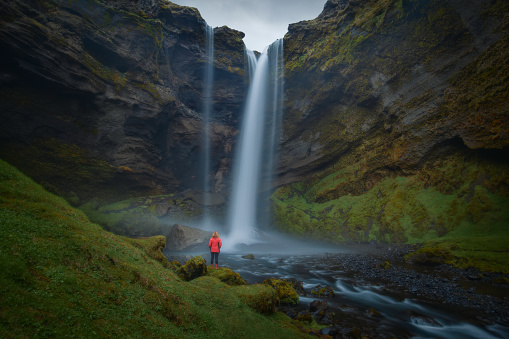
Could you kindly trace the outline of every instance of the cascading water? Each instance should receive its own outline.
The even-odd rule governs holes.
[[[202,145],[202,171],[204,199],[204,205],[203,222],[204,224],[209,222],[210,214],[208,208],[210,204],[210,197],[211,185],[210,181],[211,159],[211,124],[213,105],[214,58],[214,29],[207,24],[205,30],[206,52],[206,65],[204,69],[203,105],[202,109],[203,113],[203,125],[204,127]]]
[[[273,116],[281,113],[280,96],[282,92],[281,87],[280,72],[282,57],[279,57],[282,45],[282,40],[278,40],[262,53],[257,61],[254,52],[248,51],[247,54],[251,77],[239,142],[234,161],[233,174],[233,189],[229,214],[230,233],[226,239],[224,248],[228,249],[239,243],[249,244],[261,241],[257,239],[258,219],[258,214],[260,206],[260,190],[264,189],[262,185],[262,179],[269,180],[273,169],[274,147],[277,137],[277,122],[279,118]]]

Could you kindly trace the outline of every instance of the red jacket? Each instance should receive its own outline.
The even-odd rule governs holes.
[[[212,237],[209,241],[209,247],[211,251],[211,252],[215,252],[219,253],[222,245],[221,239],[218,237],[216,238]]]

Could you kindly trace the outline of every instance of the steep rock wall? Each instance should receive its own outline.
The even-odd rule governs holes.
[[[0,129],[0,155],[55,192],[78,204],[96,197],[105,201],[115,201],[132,196],[161,194],[195,188],[196,178],[200,172],[198,155],[203,128],[201,110],[204,67],[205,23],[196,9],[178,6],[166,1],[101,1],[89,0],[67,1],[2,1],[0,20],[0,112],[2,123]],[[211,175],[223,179],[217,190],[222,189],[228,180],[231,148],[245,91],[243,33],[223,27],[215,30],[216,58],[214,67],[217,80],[212,138],[213,166]]]
[[[509,122],[508,59],[508,5],[502,1],[380,1],[374,2],[329,0],[319,18],[291,25],[285,39],[285,109],[278,188],[273,196],[276,224],[283,230],[320,239],[360,241],[405,242],[442,237],[463,229],[507,234],[509,182],[508,169]]]

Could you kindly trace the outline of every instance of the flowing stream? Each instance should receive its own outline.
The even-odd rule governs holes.
[[[219,265],[228,267],[237,272],[250,284],[261,283],[268,278],[294,278],[303,283],[304,289],[309,290],[317,285],[328,286],[334,290],[335,296],[331,298],[301,297],[295,311],[307,310],[312,301],[318,299],[327,301],[330,312],[334,312],[334,319],[345,327],[370,328],[380,338],[474,338],[478,339],[509,338],[509,328],[498,324],[484,325],[477,321],[473,310],[466,310],[454,305],[443,305],[431,304],[411,298],[402,291],[391,290],[382,284],[359,280],[347,272],[339,271],[328,265],[324,248],[304,249],[297,255],[289,255],[279,251],[288,249],[278,248],[276,244],[261,246],[255,245],[243,248],[254,253],[253,246],[257,247],[260,252],[255,255],[255,259],[244,259],[241,254],[232,252],[220,253]],[[381,313],[379,316],[368,315],[370,307]],[[200,253],[208,262],[208,253]],[[187,254],[195,255],[200,254],[195,252]],[[269,254],[272,248],[274,254]]]

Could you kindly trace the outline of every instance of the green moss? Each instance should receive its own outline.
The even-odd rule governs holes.
[[[15,144],[3,144],[1,156],[14,163],[51,191],[77,203],[83,203],[83,199],[91,199],[98,191],[106,189],[104,183],[109,182],[116,177],[116,169],[97,155],[86,149],[74,144],[70,144],[54,138],[32,140],[25,145]],[[118,199],[119,193],[111,193]],[[110,189],[115,192],[115,187]]]
[[[242,285],[247,285],[246,281],[236,272],[235,272],[228,268],[224,267],[220,267],[219,269],[208,269],[208,270],[207,274],[218,279],[226,284],[233,286]]]
[[[325,286],[317,285],[311,289],[310,292],[312,296],[317,297],[334,297],[335,295],[334,290],[329,286]]]
[[[509,56],[509,52],[506,47],[509,42],[509,37],[506,36],[491,46],[474,61],[450,80],[451,86],[446,93],[444,101],[440,108],[443,115],[455,117],[459,116],[466,117],[461,121],[460,130],[467,145],[473,148],[489,145],[490,148],[501,148],[508,145],[509,125],[506,118],[507,104],[505,99],[509,92],[509,66],[506,61]]]
[[[111,83],[114,85],[116,90],[119,91],[127,86],[128,81],[129,73],[122,73],[116,70],[117,69],[112,69],[104,65],[95,59],[89,54],[85,53],[83,56],[83,64],[88,67],[91,72],[102,79]]]
[[[206,261],[200,256],[196,256],[189,260],[183,265],[178,269],[178,273],[179,277],[185,281],[189,281],[205,275],[207,272],[207,268],[205,264]]]
[[[273,287],[276,292],[279,299],[282,304],[298,304],[299,300],[299,296],[295,290],[292,283],[284,279],[281,280],[277,279],[266,279],[262,283]]]
[[[101,225],[107,230],[116,234],[132,237],[142,237],[160,234],[167,235],[170,229],[162,224],[155,213],[155,205],[146,202],[146,198],[138,198],[119,202],[98,208],[97,204],[93,201],[80,206],[80,209],[86,213],[90,220]],[[164,201],[169,198],[166,196],[159,197],[159,201]]]
[[[421,243],[427,241],[449,241],[455,256],[465,257],[460,251],[469,251],[475,259],[476,267],[482,266],[481,261],[488,260],[487,253],[492,253],[493,266],[501,269],[509,254],[503,244],[508,240],[509,232],[503,225],[509,223],[507,185],[509,178],[503,165],[487,162],[480,163],[475,159],[466,158],[460,155],[450,155],[442,160],[430,164],[415,174],[407,177],[386,177],[367,191],[359,190],[357,195],[352,195],[354,184],[359,180],[366,180],[361,177],[357,166],[351,165],[320,179],[309,179],[310,184],[301,183],[288,185],[279,188],[272,194],[274,221],[279,229],[300,236],[337,243],[348,241],[402,243]],[[481,246],[474,245],[480,241],[486,245],[481,256]],[[488,240],[496,238],[495,246],[487,245]]]
[[[4,161],[0,161],[0,272],[0,332],[8,337],[132,337],[199,338],[222,336],[242,338],[260,337],[297,338],[306,336],[290,322],[289,318],[277,312],[266,317],[250,307],[269,314],[278,302],[275,291],[268,286],[259,285],[231,287],[212,277],[204,276],[185,283],[171,270],[165,268],[159,254],[154,256],[162,244],[163,237],[135,240],[117,236],[105,231],[99,226],[88,221],[82,212],[73,208],[63,199],[50,194]]]
[[[235,286],[235,293],[250,307],[256,311],[262,314],[272,314],[276,312],[276,308],[279,304],[279,299],[278,295],[274,289],[267,285],[257,284],[255,285],[247,285]]]

